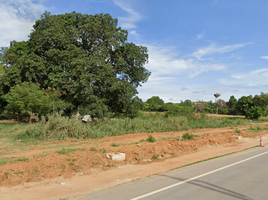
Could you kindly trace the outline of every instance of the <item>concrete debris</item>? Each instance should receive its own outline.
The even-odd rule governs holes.
[[[233,137],[237,138],[239,140],[243,139],[242,138],[242,136],[233,135]]]
[[[124,161],[125,159],[125,153],[108,153],[107,152],[106,157],[115,161]]]

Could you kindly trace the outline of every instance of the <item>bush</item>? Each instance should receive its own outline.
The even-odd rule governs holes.
[[[261,107],[255,106],[253,107],[251,107],[246,113],[247,116],[251,119],[257,119],[261,117],[264,113],[264,112]]]
[[[147,139],[148,142],[152,143],[156,141],[156,140],[151,134]]]
[[[174,116],[184,116],[188,118],[194,118],[195,116],[194,110],[194,106],[181,106],[174,104],[170,106],[168,106],[168,110],[169,111],[165,112],[165,117]]]
[[[195,136],[192,134],[187,133],[183,135],[183,139],[188,140],[193,140]]]

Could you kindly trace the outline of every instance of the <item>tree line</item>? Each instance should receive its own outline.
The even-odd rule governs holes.
[[[256,95],[253,97],[252,95],[240,97],[238,100],[233,96],[230,97],[229,101],[225,102],[223,99],[219,99],[215,102],[210,101],[208,102],[201,101],[195,102],[191,102],[191,100],[186,100],[179,103],[165,103],[162,99],[157,96],[154,96],[148,99],[143,105],[143,111],[159,111],[161,112],[166,111],[171,114],[171,113],[181,115],[193,112],[199,112],[204,111],[208,113],[216,113],[217,109],[219,114],[238,115],[243,115],[247,118],[256,119],[262,116],[268,115],[268,93],[263,93],[263,91],[260,95]]]

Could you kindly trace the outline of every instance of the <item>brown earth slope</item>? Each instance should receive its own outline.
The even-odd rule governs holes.
[[[259,144],[259,136],[268,134],[266,130],[266,123],[252,125],[260,127],[258,132],[257,130],[249,130],[250,126],[241,126],[235,129],[229,127],[225,128],[211,129],[200,129],[183,132],[153,133],[152,134],[142,133],[105,138],[96,140],[52,142],[48,142],[35,146],[33,150],[23,153],[10,154],[2,156],[15,158],[25,157],[29,160],[10,163],[0,166],[0,199],[57,199],[64,198],[73,199],[80,198],[83,193],[90,192],[109,187],[124,182],[169,170],[187,164],[251,147]],[[106,156],[105,152],[114,153],[120,152],[126,154],[126,160],[121,162],[117,161],[113,161]],[[178,140],[185,133],[192,133],[199,136],[191,140],[182,141]],[[152,143],[146,141],[149,135],[155,137],[157,141]],[[74,144],[76,149],[71,149],[68,153],[68,147],[73,148]],[[50,148],[44,150],[44,146],[49,146]],[[65,144],[65,149],[61,148]],[[58,149],[58,153],[54,152]]]

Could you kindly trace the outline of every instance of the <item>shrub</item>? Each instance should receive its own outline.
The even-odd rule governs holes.
[[[152,160],[156,160],[159,159],[159,155],[156,154],[152,156]]]
[[[119,147],[121,145],[119,144],[112,143],[111,146],[115,147]]]
[[[241,133],[241,129],[240,131],[237,127],[235,130],[236,133]]]
[[[261,117],[264,113],[261,107],[255,106],[253,107],[251,107],[246,113],[247,116],[251,119],[257,119]]]
[[[186,133],[184,134],[183,135],[183,139],[188,140],[193,140],[195,136],[192,134]]]
[[[156,140],[151,134],[147,139],[148,142],[152,143],[156,141]]]
[[[174,104],[169,106],[168,105],[168,110],[169,111],[165,112],[165,117],[176,116],[184,116],[188,118],[193,118],[195,117],[194,110],[194,106],[181,106]]]

